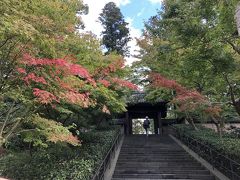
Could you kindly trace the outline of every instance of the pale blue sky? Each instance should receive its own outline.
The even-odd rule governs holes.
[[[123,6],[121,4],[120,7],[121,11],[125,18],[129,17],[134,20],[133,21],[132,24],[134,28],[141,29],[143,29],[144,24],[143,22],[148,20],[151,16],[153,16],[157,14],[157,9],[160,9],[161,7],[160,3],[150,3],[149,0],[130,0],[132,1],[128,4]]]

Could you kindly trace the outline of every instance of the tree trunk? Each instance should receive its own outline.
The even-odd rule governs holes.
[[[101,124],[105,119],[104,115],[99,115],[99,119],[98,119],[96,127],[99,128]]]
[[[217,133],[219,134],[220,138],[222,138],[222,129],[218,123],[214,123],[217,129]]]
[[[6,150],[2,147],[0,147],[0,157],[4,155],[6,152]]]
[[[0,157],[5,153],[5,149],[3,148],[4,142],[5,142],[3,137],[0,137]]]
[[[235,109],[239,116],[240,116],[240,100],[236,100],[238,101],[234,101],[236,102],[233,104]]]
[[[192,126],[194,130],[198,131],[199,130],[196,126],[192,117],[190,116],[189,115],[186,111],[185,113],[186,117],[186,119],[191,126]]]
[[[192,118],[187,118],[187,120],[191,126],[192,126],[194,130],[198,131],[199,130],[196,126]]]
[[[220,137],[221,138],[222,138],[224,123],[223,119],[220,118],[220,116],[217,120],[215,117],[212,117],[212,121],[216,127],[217,128],[217,132]]]
[[[223,76],[225,80],[229,87],[230,99],[231,97],[232,104],[239,116],[240,116],[240,99],[236,99],[234,92],[234,87],[230,82],[227,76],[228,75],[223,74]]]
[[[239,3],[236,9],[235,19],[236,18],[238,33],[240,37],[240,5]]]

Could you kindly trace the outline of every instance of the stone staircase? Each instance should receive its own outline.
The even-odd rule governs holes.
[[[144,135],[133,135],[131,136],[126,136],[121,149],[112,180],[125,180],[152,179],[177,180],[215,180],[214,176],[199,163],[195,160],[177,144],[168,136],[164,136],[150,135],[148,138]]]

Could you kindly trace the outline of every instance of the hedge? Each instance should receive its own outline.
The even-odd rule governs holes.
[[[214,130],[199,126],[199,131],[197,131],[193,129],[189,126],[187,125],[180,124],[172,126],[177,129],[178,132],[184,134],[193,138],[215,149],[226,156],[240,163],[240,139],[235,136],[236,135],[226,134],[228,133],[223,134],[222,138],[220,138],[220,137]]]
[[[119,131],[119,128],[114,128],[114,129],[102,131],[94,131],[80,134],[82,142],[82,147],[74,147],[64,144],[55,144],[48,147],[50,148],[35,151],[31,154],[28,152],[10,152],[5,156],[0,159],[0,177],[6,177],[12,179],[16,179],[32,180],[36,179],[40,180],[42,179],[46,180],[50,179],[61,180],[67,179],[86,180],[91,179],[91,177],[94,172],[98,167],[111,145],[111,143]]]

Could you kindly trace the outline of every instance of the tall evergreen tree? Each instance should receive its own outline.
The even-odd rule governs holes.
[[[126,22],[125,21],[123,16],[120,10],[116,5],[114,2],[108,2],[103,9],[101,15],[100,13],[99,19],[104,28],[104,31],[102,31],[103,37],[102,43],[105,47],[107,50],[106,54],[108,54],[111,52],[115,51],[118,53],[116,54],[125,55],[129,55],[129,48],[127,45],[131,38],[129,36],[129,28],[127,27],[128,23]]]

